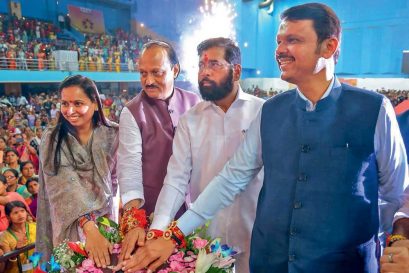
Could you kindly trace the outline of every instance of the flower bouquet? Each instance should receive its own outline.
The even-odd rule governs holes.
[[[92,260],[88,258],[87,252],[85,250],[85,244],[81,242],[70,242],[66,239],[65,241],[53,249],[53,254],[51,257],[50,261],[40,264],[42,253],[35,253],[29,258],[35,268],[34,273],[55,273],[59,272],[96,273],[103,273],[104,269],[97,268]],[[113,244],[113,255],[111,255],[111,260],[115,262],[117,259],[116,255],[120,253],[120,244],[121,238],[119,234],[119,225],[106,217],[97,217],[96,222],[99,231],[109,242]]]
[[[206,235],[207,230],[209,223],[198,229],[193,233],[185,238],[186,240],[186,248],[176,249],[174,252],[169,258],[164,266],[158,270],[158,273],[229,273],[233,272],[234,261],[233,255],[237,253],[232,248],[225,245],[221,245],[221,238],[212,239]]]

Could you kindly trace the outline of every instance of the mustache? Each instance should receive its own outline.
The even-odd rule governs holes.
[[[216,84],[216,82],[214,82],[214,81],[207,78],[202,79],[199,83],[199,85],[201,85],[205,82],[210,82],[208,83]]]
[[[278,53],[280,54],[276,54],[276,58],[278,59],[283,58],[293,58],[293,57],[287,54],[283,53]]]
[[[159,87],[153,84],[148,84],[150,85],[146,85],[146,88],[157,88]]]

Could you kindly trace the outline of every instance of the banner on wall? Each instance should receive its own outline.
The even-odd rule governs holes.
[[[10,14],[13,15],[17,16],[17,18],[21,19],[22,17],[21,7],[21,3],[16,1],[10,1]]]
[[[75,28],[81,32],[89,33],[93,33],[100,34],[105,32],[104,18],[102,12],[97,10],[93,10],[88,8],[74,6],[72,5],[68,5],[69,14],[71,22],[71,26]]]

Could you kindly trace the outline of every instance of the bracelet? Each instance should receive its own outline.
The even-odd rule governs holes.
[[[386,245],[390,247],[394,242],[402,240],[406,240],[408,239],[404,236],[399,234],[393,234],[388,236],[386,241]]]
[[[150,240],[158,238],[163,236],[164,232],[160,230],[155,229],[151,229],[151,231],[150,229],[146,235],[146,240]]]
[[[88,214],[86,214],[80,217],[78,221],[79,223],[80,228],[82,229],[86,223],[90,221],[94,221],[95,219],[95,215],[92,213]]]
[[[131,230],[138,227],[144,229],[145,229],[148,223],[145,210],[141,209],[137,209],[136,207],[133,207],[126,209],[123,214],[120,225],[120,232],[122,237],[126,234]]]
[[[169,226],[167,230],[163,233],[163,238],[166,240],[171,240],[175,243],[177,247],[181,248],[185,248],[186,246],[186,242],[185,237],[183,233],[179,228],[177,225],[177,221],[172,221]]]

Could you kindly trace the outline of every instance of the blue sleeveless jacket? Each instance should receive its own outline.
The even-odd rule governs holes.
[[[258,273],[266,272],[287,273],[349,273],[378,272],[376,248],[379,223],[378,208],[378,180],[376,160],[374,152],[374,137],[376,124],[383,97],[379,94],[344,85],[333,88],[328,96],[318,102],[314,111],[306,112],[306,103],[295,90],[286,92],[266,102],[262,108],[261,128],[262,153],[265,171],[264,182],[259,198],[255,223],[253,230],[250,262],[251,272]]]

